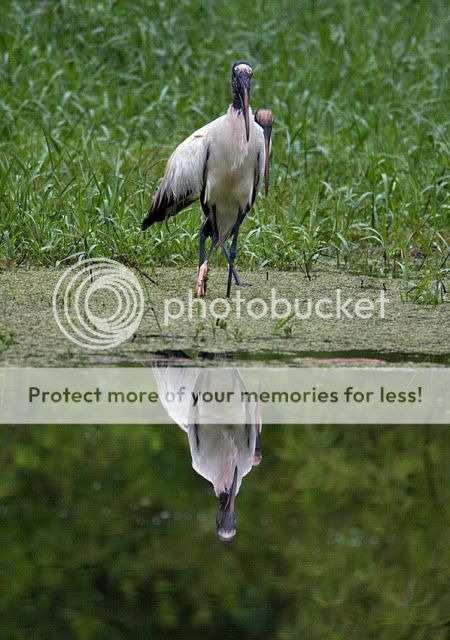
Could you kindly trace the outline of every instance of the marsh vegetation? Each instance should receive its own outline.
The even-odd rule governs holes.
[[[253,269],[311,270],[326,255],[337,267],[365,275],[401,278],[407,299],[436,304],[445,299],[449,269],[449,216],[448,52],[449,13],[444,0],[408,3],[370,2],[251,2],[243,15],[241,2],[85,1],[5,1],[2,5],[0,89],[1,93],[0,178],[0,258],[7,264],[58,265],[86,256],[126,257],[144,267],[195,265],[199,222],[198,207],[145,236],[138,230],[169,153],[185,136],[225,110],[229,102],[229,75],[232,61],[248,57],[255,69],[252,105],[270,105],[275,115],[272,182],[269,198],[260,197],[240,237],[239,263]]]

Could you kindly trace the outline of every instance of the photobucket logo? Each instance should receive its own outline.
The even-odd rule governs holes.
[[[67,338],[79,346],[93,350],[106,350],[117,346],[132,336],[140,325],[144,311],[144,296],[142,288],[134,273],[120,263],[107,258],[95,258],[80,261],[66,270],[59,279],[53,294],[53,313],[60,329]]]
[[[240,290],[231,298],[216,298],[210,301],[196,297],[190,289],[187,303],[179,298],[166,299],[164,305],[164,323],[167,327],[172,322],[180,319],[191,320],[199,317],[205,319],[209,316],[217,320],[226,320],[231,315],[237,319],[245,318],[253,320],[260,320],[266,318],[281,320],[289,318],[296,318],[300,320],[307,320],[314,316],[324,320],[353,318],[366,319],[374,317],[385,318],[385,305],[390,301],[381,290],[379,297],[374,300],[367,298],[361,298],[355,299],[351,297],[343,298],[341,289],[336,289],[334,298],[324,297],[315,301],[310,298],[302,302],[297,298],[290,300],[284,297],[278,297],[276,289],[272,288],[269,301],[262,298],[254,298],[247,300],[243,298]]]

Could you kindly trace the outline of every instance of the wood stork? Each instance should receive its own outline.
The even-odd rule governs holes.
[[[205,292],[205,279],[208,269],[208,260],[216,245],[221,248],[229,265],[227,298],[230,294],[232,275],[237,285],[241,284],[234,264],[238,234],[241,224],[253,205],[263,178],[267,195],[269,180],[269,158],[271,145],[272,113],[268,108],[258,109],[254,117],[249,106],[250,87],[253,70],[248,62],[240,61],[233,64],[231,77],[233,96],[233,101],[226,114],[218,118],[196,131],[179,145],[169,158],[163,178],[153,198],[152,203],[142,226],[143,231],[156,222],[164,221],[199,199],[203,214],[203,221],[200,230],[199,265],[196,295],[203,296]],[[211,236],[211,247],[206,255],[206,240]],[[232,235],[232,241],[229,251],[225,243]]]
[[[216,533],[221,541],[230,541],[236,535],[236,498],[244,476],[261,461],[260,435],[262,424],[259,405],[245,394],[246,388],[237,369],[209,369],[154,366],[154,372],[160,398],[169,416],[188,434],[193,469],[212,483],[219,503],[216,521]],[[218,397],[229,397],[229,402],[212,402],[205,400],[205,393]],[[168,397],[172,398],[170,402],[163,400]],[[178,393],[179,389],[184,389],[185,393]],[[220,423],[216,422],[220,415]]]

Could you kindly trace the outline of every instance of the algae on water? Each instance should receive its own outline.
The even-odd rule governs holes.
[[[429,354],[440,354],[447,349],[450,311],[448,302],[434,307],[403,302],[400,281],[368,278],[324,270],[315,272],[310,280],[300,273],[267,271],[243,272],[243,280],[253,285],[245,288],[233,287],[231,301],[225,301],[226,271],[212,268],[209,278],[206,298],[201,304],[193,299],[195,268],[160,269],[156,286],[141,278],[146,308],[142,321],[133,338],[115,348],[105,351],[89,351],[76,346],[62,334],[54,318],[52,303],[53,290],[62,270],[41,268],[2,269],[0,277],[0,358],[4,366],[76,366],[86,364],[138,364],[151,362],[156,352],[187,352],[194,356],[202,352],[226,354],[239,352],[239,359],[276,359],[282,353],[290,354],[283,362],[298,361],[297,356],[313,353],[317,359],[323,354],[355,353],[383,359],[383,354],[393,353],[412,354]],[[341,301],[366,299],[374,303],[373,317],[361,318],[355,316],[353,302],[347,309],[353,312],[350,318],[343,312],[336,318],[335,303],[339,292]],[[308,318],[300,319],[292,315],[281,318],[271,317],[270,309],[274,296],[278,300],[296,301],[304,317],[308,315],[308,300],[313,311]],[[332,301],[321,308],[329,318],[317,317],[313,305],[324,299]],[[99,314],[106,312],[101,307],[107,303],[101,299],[90,301]],[[386,299],[384,317],[380,317],[380,297],[383,293]],[[280,302],[275,311],[280,315],[285,309]],[[269,313],[260,318],[266,304]],[[229,303],[230,309],[227,317],[216,317],[226,313]],[[300,363],[307,364],[309,360],[302,357]]]

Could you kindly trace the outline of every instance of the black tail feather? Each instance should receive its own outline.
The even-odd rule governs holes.
[[[179,212],[194,202],[197,198],[189,194],[182,198],[176,199],[172,196],[167,196],[167,193],[160,194],[157,192],[150,208],[142,224],[141,231],[145,230],[156,222],[162,222],[168,218],[174,216]]]
[[[150,211],[149,211],[143,222],[141,226],[141,230],[144,231],[153,224],[157,220],[152,219]]]

